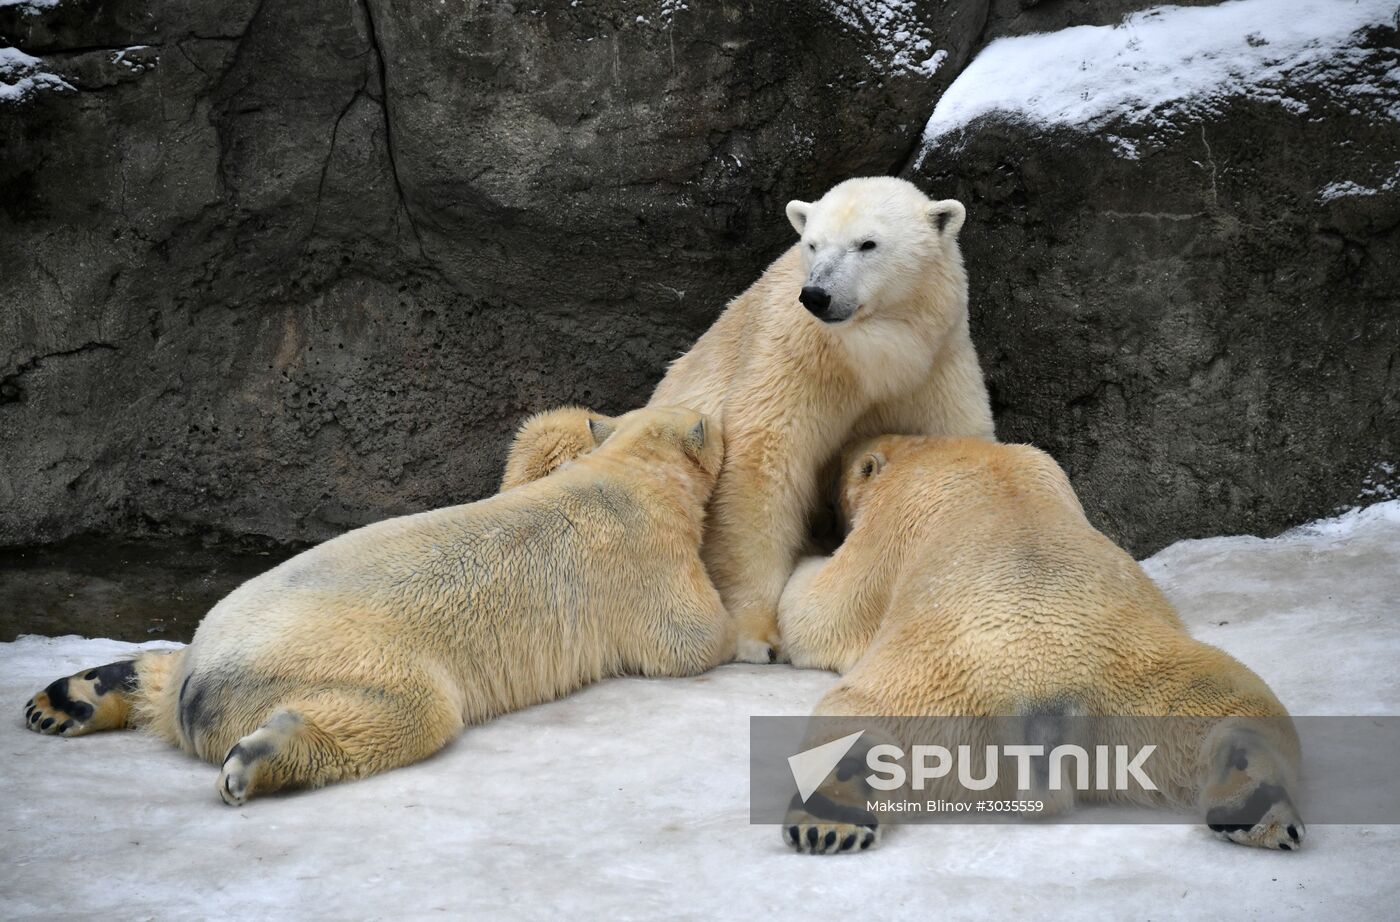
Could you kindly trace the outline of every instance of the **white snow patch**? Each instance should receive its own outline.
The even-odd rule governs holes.
[[[811,919],[896,916],[932,906],[940,918],[1206,918],[1228,907],[1231,918],[1389,918],[1400,898],[1400,827],[1313,825],[1303,851],[1285,855],[1218,842],[1200,825],[909,826],[895,829],[875,853],[827,859],[789,853],[775,827],[748,825],[748,715],[805,715],[836,677],[816,671],[734,664],[688,680],[617,679],[472,729],[428,762],[363,781],[227,809],[214,794],[215,768],[137,734],[108,733],[68,741],[29,733],[20,726],[21,704],[55,677],[128,655],[138,647],[117,641],[28,637],[0,648],[0,797],[0,882],[5,918],[482,918],[771,918],[800,912]],[[1399,502],[1372,507],[1271,539],[1221,538],[1177,543],[1144,563],[1197,636],[1234,654],[1261,675],[1296,714],[1400,714],[1400,506]]]
[[[1208,115],[1223,99],[1240,96],[1269,101],[1302,115],[1309,104],[1289,90],[1307,84],[1381,118],[1400,119],[1400,68],[1377,73],[1376,52],[1359,47],[1356,36],[1365,27],[1395,22],[1395,0],[1236,0],[1214,6],[1192,7],[1161,6],[1130,15],[1114,26],[1081,26],[1050,33],[1000,39],[987,46],[942,95],[925,129],[920,160],[938,139],[992,113],[1038,126],[1068,126],[1093,133],[1116,121],[1172,132],[1183,119]],[[1118,144],[1121,155],[1135,157],[1132,145]]]
[[[1295,528],[1273,539],[1242,536],[1180,541],[1143,562],[1143,567],[1178,607],[1196,637],[1230,652],[1262,676],[1294,714],[1345,715],[1400,714],[1400,669],[1380,667],[1380,658],[1400,659],[1400,500],[1390,500]]]
[[[42,10],[56,8],[59,4],[60,0],[0,0],[0,7],[17,6],[26,7],[25,11],[27,15],[36,15]]]
[[[1331,542],[1344,541],[1378,526],[1400,528],[1400,501],[1387,501],[1348,510],[1335,517],[1309,523],[1287,531],[1276,540],[1289,541],[1323,538]],[[1387,475],[1394,473],[1394,466],[1383,462],[1377,466]],[[1400,563],[1399,555],[1396,563]]]
[[[21,101],[32,93],[44,89],[62,89],[75,90],[72,86],[55,74],[41,71],[42,59],[27,54],[14,47],[0,47],[0,103]]]
[[[1379,194],[1380,190],[1373,187],[1364,186],[1349,180],[1344,181],[1334,181],[1323,187],[1319,192],[1318,199],[1325,203],[1339,198],[1361,196],[1373,196]]]
[[[1392,462],[1380,461],[1374,464],[1371,471],[1365,476],[1357,498],[1368,504],[1400,497],[1400,476],[1396,476],[1400,470],[1400,466]]]
[[[137,51],[142,51],[151,47],[147,45],[138,45],[134,46],[130,46],[112,53],[111,63],[116,64],[120,64],[131,70],[139,72],[153,66],[142,62],[135,61],[127,57],[130,52]]]
[[[31,56],[14,47],[0,47],[0,77],[8,77],[16,73],[37,67],[42,62],[39,58]]]
[[[947,52],[934,47],[935,36],[919,15],[918,4],[912,0],[826,0],[825,5],[841,23],[863,34],[868,34],[879,44],[880,56],[868,55],[867,60],[879,73],[904,73],[932,78],[947,57]]]
[[[1319,201],[1325,203],[1343,198],[1373,196],[1394,191],[1400,186],[1400,161],[1395,161],[1395,173],[1376,186],[1366,186],[1351,180],[1334,181],[1323,187],[1318,194]]]

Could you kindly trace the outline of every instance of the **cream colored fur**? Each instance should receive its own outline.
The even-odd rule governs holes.
[[[464,727],[506,712],[562,696],[588,682],[619,673],[686,676],[733,657],[734,631],[699,556],[705,508],[723,459],[719,427],[692,411],[654,407],[616,419],[604,444],[551,475],[480,502],[380,522],[329,541],[242,585],[208,613],[189,646],[175,655],[146,655],[136,662],[132,687],[97,694],[81,674],[53,684],[30,703],[34,729],[70,735],[141,724],[193,754],[223,764],[218,792],[229,803],[288,786],[315,786],[387,770],[423,758],[440,748]]]
[[[957,241],[965,210],[957,201],[931,202],[910,183],[891,178],[863,178],[840,183],[815,204],[793,202],[787,211],[802,238],[729,306],[692,349],[674,363],[653,394],[651,403],[688,406],[723,419],[727,438],[725,466],[712,502],[704,547],[706,563],[740,630],[739,658],[767,662],[778,648],[777,602],[806,537],[808,522],[818,505],[820,471],[851,437],[894,432],[933,435],[994,435],[988,397],[968,330],[967,281]],[[834,324],[819,321],[797,299],[808,278],[819,278],[850,317]]]
[[[591,450],[612,432],[614,420],[581,407],[567,406],[532,415],[518,429],[509,452],[500,488],[502,492],[545,477]]]
[[[794,665],[838,670],[844,676],[816,708],[816,715],[961,716],[1025,715],[1047,707],[1065,715],[1176,716],[1169,730],[1154,725],[1166,767],[1155,802],[1197,806],[1226,837],[1245,844],[1288,849],[1300,846],[1303,829],[1288,794],[1296,791],[1297,740],[1285,709],[1261,679],[1225,653],[1191,638],[1171,605],[1133,559],[1089,525],[1063,471],[1037,449],[978,440],[886,436],[849,452],[840,497],[851,532],[833,557],[804,560],[781,596],[780,627]],[[859,824],[826,822],[800,807],[794,810],[784,837],[799,847],[873,834]],[[863,803],[847,781],[826,793],[831,802]],[[1261,796],[1266,809],[1240,819]]]

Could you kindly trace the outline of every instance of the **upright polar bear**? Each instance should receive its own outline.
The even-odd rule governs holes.
[[[777,603],[806,537],[808,520],[818,501],[820,471],[850,438],[888,433],[993,437],[993,426],[987,393],[968,330],[967,281],[957,241],[966,211],[956,200],[931,201],[910,183],[894,178],[856,178],[837,185],[816,203],[790,202],[786,214],[802,239],[771,266],[670,369],[653,394],[650,403],[691,407],[724,420],[727,458],[710,509],[703,552],[712,577],[739,628],[739,659],[769,662],[778,651]]]
[[[476,503],[382,521],[326,542],[239,587],[209,612],[189,646],[174,653],[151,653],[56,680],[26,704],[26,725],[41,733],[69,736],[140,725],[189,752],[222,765],[217,792],[229,804],[285,787],[313,787],[406,765],[434,753],[467,725],[566,694],[581,685],[615,673],[686,676],[732,658],[735,632],[699,556],[704,510],[722,463],[721,432],[691,410],[645,409],[607,422],[606,443],[552,476]],[[562,412],[586,435],[591,429],[573,409]],[[521,451],[539,456],[542,446],[532,442]]]
[[[1154,791],[1040,791],[1036,795],[1065,810],[1076,796],[1195,806],[1213,830],[1236,843],[1285,850],[1300,847],[1305,831],[1294,804],[1298,778],[1298,741],[1287,712],[1263,680],[1228,655],[1190,637],[1174,609],[1134,560],[1089,524],[1064,473],[1049,456],[1031,447],[972,440],[887,436],[851,450],[840,495],[851,532],[832,558],[812,558],[797,568],[781,599],[780,628],[794,665],[838,670],[843,676],[818,705],[816,716],[914,718],[926,714],[978,719],[959,726],[987,734],[1010,725],[1022,744],[1050,736],[1046,751],[1083,733],[1099,744],[1155,745]],[[867,809],[874,796],[856,757],[854,770],[836,771],[807,803],[794,803],[784,830],[785,841],[802,852],[833,853],[868,848],[877,841],[880,817]],[[929,731],[934,721],[856,722],[866,749],[891,728]],[[1017,799],[1016,790],[983,791],[977,797]],[[952,787],[929,795],[954,800],[968,792]],[[828,723],[816,743],[835,736]],[[893,741],[907,753],[910,740]]]

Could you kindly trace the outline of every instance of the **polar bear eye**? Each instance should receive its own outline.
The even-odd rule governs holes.
[[[809,243],[807,248],[811,251],[815,252],[816,248],[814,243]]]
[[[860,471],[863,476],[868,478],[873,475],[875,467],[874,459],[867,458],[860,468]]]
[[[868,251],[875,249],[877,245],[875,241],[871,240],[867,240],[860,244],[859,250]]]

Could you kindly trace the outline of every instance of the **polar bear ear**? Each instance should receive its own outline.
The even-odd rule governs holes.
[[[609,420],[603,418],[593,417],[588,418],[588,428],[594,442],[594,448],[600,445],[615,431],[615,425]]]
[[[927,215],[931,225],[940,236],[956,237],[963,225],[966,215],[965,207],[956,200],[948,199],[930,203],[927,210]]]
[[[880,472],[886,464],[886,457],[881,452],[869,452],[862,456],[856,467],[856,472],[861,479],[868,480]]]
[[[708,431],[705,418],[702,416],[697,423],[686,432],[682,440],[683,447],[689,454],[698,459],[707,439]]]
[[[799,235],[803,234],[812,205],[811,203],[794,200],[788,203],[786,207],[786,216]]]

